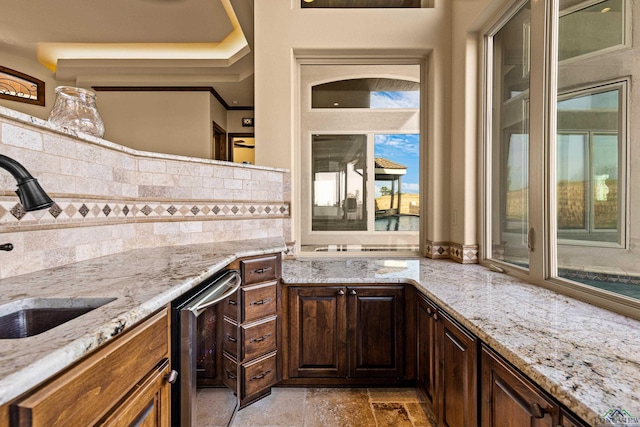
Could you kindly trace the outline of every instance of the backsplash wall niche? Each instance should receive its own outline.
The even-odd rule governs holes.
[[[15,192],[16,182],[8,172],[0,169],[0,243],[11,243],[15,246],[12,252],[0,252],[0,278],[8,277],[138,248],[204,243],[263,238],[280,238],[290,241],[290,174],[285,170],[137,151],[100,139],[55,127],[38,119],[0,106],[0,153],[15,159],[29,170],[56,203],[49,209],[32,212],[23,211]],[[188,141],[175,141],[182,145]]]

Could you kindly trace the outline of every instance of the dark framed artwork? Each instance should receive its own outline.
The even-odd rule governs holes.
[[[45,106],[45,83],[38,79],[20,72],[6,67],[0,66],[0,99],[4,99],[31,104]]]

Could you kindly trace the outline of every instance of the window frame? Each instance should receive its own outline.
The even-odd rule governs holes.
[[[629,236],[627,222],[629,205],[628,194],[629,196],[628,179],[629,167],[627,163],[627,154],[630,148],[627,129],[629,105],[628,106],[630,82],[628,77],[605,82],[582,86],[558,93],[556,103],[569,98],[618,90],[618,137],[619,141],[618,148],[618,166],[624,170],[619,173],[619,188],[622,194],[618,194],[618,239],[614,242],[607,242],[558,238],[558,245],[568,245],[598,247],[608,247],[624,249],[629,247]],[[588,135],[588,151],[589,159],[587,172],[590,174],[592,166],[593,136],[611,134],[611,132],[590,130],[592,131],[576,131],[576,134],[583,133]],[[593,214],[591,210],[587,219],[587,230],[563,231],[567,234],[578,234],[582,233],[593,234],[607,233],[605,229],[595,229]],[[592,191],[589,187],[589,196],[590,208],[593,208]],[[558,131],[558,134],[565,134],[565,131]]]
[[[483,29],[480,34],[482,50],[481,95],[479,117],[482,124],[480,129],[479,186],[480,202],[479,228],[481,233],[479,260],[481,265],[526,281],[633,318],[640,319],[640,300],[558,277],[557,254],[557,225],[553,217],[556,213],[556,167],[558,76],[557,46],[559,15],[559,0],[531,1],[531,34],[530,109],[529,206],[539,206],[543,208],[530,210],[529,217],[530,230],[535,242],[533,250],[529,252],[530,260],[528,270],[492,258],[491,241],[492,226],[491,203],[491,150],[493,126],[492,106],[493,56],[493,36],[527,4],[527,0],[520,0],[502,9],[502,14]],[[625,216],[629,218],[629,155],[624,160],[625,174]],[[621,127],[625,134],[625,150],[629,150],[628,121]],[[627,13],[624,20],[626,31],[629,18]],[[626,106],[628,94],[624,92]],[[625,229],[625,242],[628,237]]]

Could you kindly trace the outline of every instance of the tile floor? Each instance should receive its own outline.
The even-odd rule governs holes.
[[[423,396],[417,389],[409,388],[273,388],[271,395],[237,412],[230,427],[377,427],[433,427],[437,425],[424,400]]]

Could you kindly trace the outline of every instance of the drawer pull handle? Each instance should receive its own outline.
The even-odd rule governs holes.
[[[237,302],[233,300],[229,299],[228,302],[229,305],[237,305]]]
[[[263,268],[259,268],[253,271],[253,273],[260,274],[267,272],[273,269],[271,268],[273,267],[265,267]]]
[[[271,369],[268,370],[258,375],[251,377],[250,380],[257,380],[265,378],[267,374],[269,374],[271,371]]]
[[[345,294],[344,290],[340,289],[337,294],[341,296]]]
[[[176,370],[172,370],[164,376],[164,378],[168,383],[172,384],[176,383],[176,382],[178,378],[178,373]]]
[[[257,301],[251,302],[250,305],[263,305],[271,301],[271,298],[267,298]]]
[[[233,342],[237,342],[237,339],[229,335],[227,335],[227,337],[228,341]]]
[[[356,290],[353,290],[353,289],[349,292],[351,296],[352,295],[357,295],[357,294]]]
[[[267,334],[260,337],[256,338],[255,338],[251,340],[250,339],[250,343],[256,342],[260,342],[263,341],[268,338],[272,334]]]
[[[237,379],[237,376],[231,372],[227,370],[225,372],[226,374],[228,379]]]
[[[543,408],[537,403],[532,403],[530,406],[533,418],[540,419],[544,418],[546,412],[548,412],[547,408]]]

